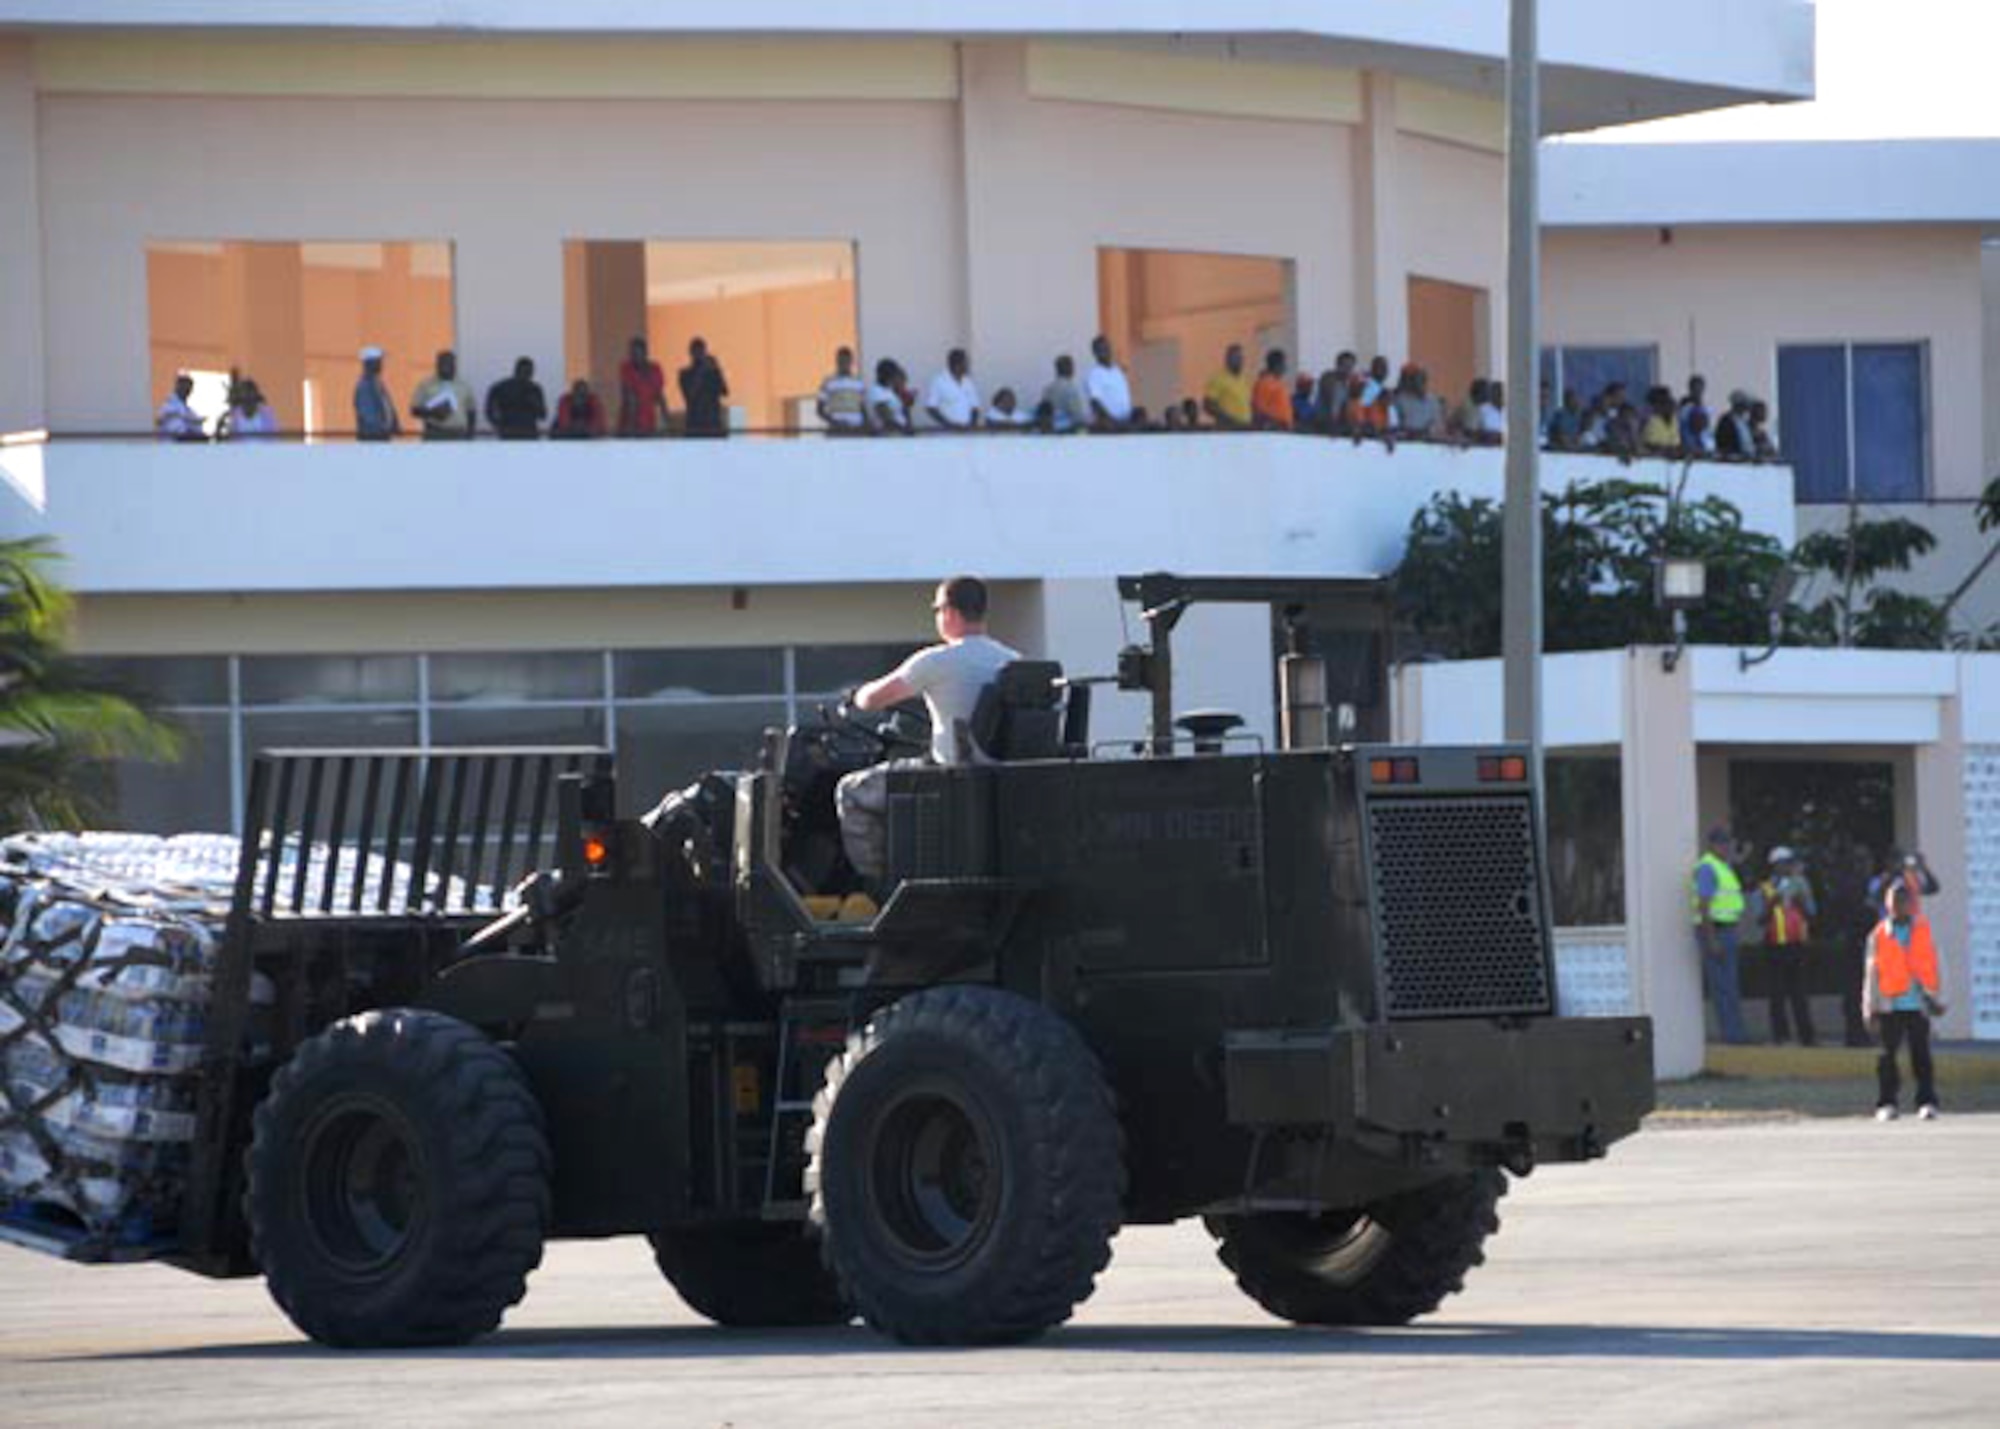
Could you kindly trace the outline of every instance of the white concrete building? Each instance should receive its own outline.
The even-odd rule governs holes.
[[[1105,0],[815,8],[748,0],[724,12],[634,0],[352,0],[336,13],[286,0],[0,0],[0,535],[50,534],[80,599],[79,648],[115,664],[184,713],[196,748],[176,773],[129,771],[119,786],[128,818],[153,825],[227,825],[248,751],[275,743],[601,742],[615,746],[636,798],[694,770],[741,759],[758,730],[926,638],[928,585],[942,572],[972,568],[997,582],[1000,633],[1073,669],[1105,670],[1123,637],[1110,577],[1143,568],[1242,574],[1380,574],[1395,564],[1412,515],[1435,492],[1498,495],[1500,455],[1405,444],[1394,451],[1264,433],[1090,438],[353,444],[350,393],[364,343],[389,349],[387,377],[401,402],[434,352],[452,347],[479,391],[528,356],[554,397],[572,378],[613,394],[626,340],[643,335],[671,371],[693,335],[704,336],[730,375],[739,427],[795,430],[838,344],[898,359],[921,386],[950,346],[971,351],[976,379],[1034,401],[1057,354],[1113,335],[1142,400],[1154,408],[1199,391],[1227,342],[1285,347],[1317,369],[1341,349],[1424,362],[1444,387],[1500,367],[1504,5],[1262,0],[1218,16],[1209,7]],[[1865,266],[1838,240],[1775,229],[1749,264],[1769,320],[1709,303],[1699,274],[1657,279],[1657,228],[1672,225],[1675,256],[1706,251],[1688,219],[1577,219],[1552,159],[1546,286],[1549,340],[1569,346],[1650,344],[1659,373],[1700,364],[1719,394],[1740,381],[1775,391],[1777,343],[1925,342],[1925,497],[1962,493],[1976,460],[1978,354],[1955,285],[1967,265],[1958,219],[1930,218],[1894,235],[1899,262],[1917,269],[1903,327],[1881,317],[1891,294],[1846,294]],[[1551,134],[1809,91],[1811,9],[1795,0],[1692,0],[1675,25],[1647,28],[1640,8],[1544,0],[1544,129]],[[1686,1026],[1685,990],[1660,900],[1684,853],[1628,839],[1625,886],[1648,890],[1613,924],[1583,918],[1565,938],[1565,985]],[[1262,612],[1200,611],[1182,629],[1179,698],[1228,705],[1268,732],[1269,619]],[[150,440],[150,415],[175,372],[200,374],[197,401],[236,367],[258,379],[290,439],[189,446]],[[1787,467],[1694,467],[1689,490],[1727,494],[1748,522],[1789,543],[1804,520]],[[1625,654],[1597,657],[1551,715],[1588,721],[1593,752],[1662,705],[1621,685]],[[1893,820],[1935,853],[1945,753],[1910,752]],[[1714,659],[1702,651],[1677,678],[1700,760],[1730,757],[1701,715]],[[1430,685],[1473,676],[1428,669],[1403,681],[1405,729],[1423,738],[1451,704]],[[1912,725],[1887,742],[1903,750],[1984,749],[2000,736],[1940,714],[1928,743]],[[1942,711],[1982,665],[1941,657],[1922,693]],[[1591,457],[1549,457],[1550,487],[1628,469]],[[1141,711],[1122,699],[1099,711],[1100,728],[1135,732]],[[1703,813],[1733,796],[1709,774],[1697,782]],[[1879,305],[1838,323],[1842,294]],[[1467,718],[1498,702],[1467,686]]]
[[[211,0],[173,10],[115,0],[0,0],[0,293],[0,430],[29,435],[4,450],[4,530],[53,534],[69,556],[82,647],[162,686],[207,732],[201,759],[136,804],[150,820],[227,817],[222,775],[276,734],[395,740],[543,735],[608,739],[645,778],[697,765],[811,692],[859,677],[928,629],[921,588],[940,571],[971,566],[1005,583],[1007,632],[1076,666],[1104,666],[1118,640],[1109,576],[1136,567],[1351,575],[1388,569],[1415,508],[1437,490],[1498,491],[1498,453],[1244,437],[841,443],[356,445],[345,441],[358,348],[380,343],[399,401],[444,346],[480,389],[529,356],[554,393],[576,376],[610,396],[628,336],[647,335],[671,372],[688,337],[706,335],[731,373],[733,420],[752,429],[796,424],[839,344],[900,359],[918,385],[962,344],[983,387],[1038,394],[1053,357],[1109,332],[1153,408],[1198,390],[1228,341],[1288,347],[1323,367],[1338,348],[1426,359],[1442,374],[1493,370],[1502,323],[1501,6],[1470,0],[1418,8],[1276,0],[1216,16],[1161,3],[894,5],[812,14],[773,0],[729,10],[598,0],[562,10],[507,0],[313,6]],[[1651,37],[1579,0],[1545,6],[1545,125],[1552,132],[1808,91],[1811,10],[1789,0],[1700,6],[1735,45]],[[216,393],[236,367],[258,380],[291,441],[186,447],[145,441],[153,408],[182,369]],[[1192,629],[1184,695],[1271,722],[1262,617],[1206,612]],[[1783,471],[1701,474],[1727,487],[1761,528],[1791,536]],[[1592,465],[1551,462],[1558,484]]]
[[[1698,371],[1718,412],[1736,387],[1770,400],[1776,438],[1795,468],[1801,534],[1844,527],[1853,502],[1864,517],[1909,516],[1938,536],[1938,548],[1897,584],[1931,597],[1948,597],[1977,572],[1997,540],[1973,521],[1973,502],[2000,468],[2000,289],[1988,243],[2000,230],[2000,139],[1911,139],[1891,141],[1553,143],[1544,146],[1544,341],[1560,352],[1585,354],[1581,370],[1616,353],[1678,390]],[[2000,627],[2000,563],[1993,563],[1965,588],[1953,615],[1962,632]]]

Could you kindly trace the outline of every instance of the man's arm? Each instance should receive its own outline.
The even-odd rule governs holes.
[[[852,699],[854,707],[864,712],[876,712],[887,709],[916,697],[919,692],[899,670],[862,685],[856,691]]]

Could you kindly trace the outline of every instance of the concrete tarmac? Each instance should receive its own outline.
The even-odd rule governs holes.
[[[678,1303],[639,1240],[555,1245],[501,1333],[452,1352],[337,1353],[301,1341],[254,1281],[213,1283],[158,1266],[79,1268],[0,1246],[0,1422],[9,1426],[450,1425],[815,1426],[1266,1426],[1407,1423],[1588,1425],[2000,1424],[2000,1117],[1969,1116],[1929,1123],[1847,1120],[1646,1131],[1594,1167],[1545,1169],[1512,1189],[1487,1263],[1441,1313],[1405,1330],[1311,1331],[1275,1323],[1235,1290],[1198,1225],[1127,1230],[1097,1293],[1070,1325],[1029,1346],[995,1350],[906,1350],[863,1330],[745,1333],[709,1327]]]

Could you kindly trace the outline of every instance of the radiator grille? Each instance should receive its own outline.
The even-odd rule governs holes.
[[[1530,803],[1526,798],[1378,798],[1368,801],[1372,892],[1381,958],[1384,1009],[1388,1017],[1546,1013],[1552,1010]]]

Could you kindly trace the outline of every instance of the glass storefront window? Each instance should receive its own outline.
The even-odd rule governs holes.
[[[140,694],[160,706],[201,706],[226,708],[231,701],[227,656],[168,656],[164,657],[88,657],[77,662],[94,676],[125,690]]]
[[[525,747],[529,746],[604,747],[606,718],[600,706],[569,708],[457,709],[434,711],[431,718],[431,746]]]
[[[1563,927],[1605,927],[1622,925],[1625,917],[1621,766],[1616,756],[1552,756],[1546,760],[1547,836],[1551,886],[1556,924]]]
[[[781,700],[621,707],[618,714],[619,797],[624,812],[635,814],[650,809],[668,792],[685,785],[710,770],[746,769],[754,762],[763,730],[786,723],[786,708]]]
[[[315,655],[307,656],[249,656],[241,661],[242,700],[246,706],[321,704],[414,704],[418,695],[418,663],[415,655]]]
[[[604,693],[603,658],[598,651],[518,652],[432,655],[429,664],[429,697],[434,702],[509,704],[564,700],[602,700]]]
[[[317,748],[374,748],[418,745],[418,715],[413,711],[299,712],[246,713],[243,720],[245,756],[272,749]]]
[[[667,650],[620,650],[614,654],[615,692],[619,700],[634,699],[686,700],[714,696],[781,695],[785,692],[784,657],[781,648],[726,647],[711,649]]]
[[[892,671],[919,646],[907,643],[815,646],[799,648],[795,662],[796,688],[801,697],[835,694]]]
[[[183,757],[174,765],[124,759],[106,767],[99,773],[97,800],[110,811],[109,827],[166,834],[189,832],[229,832],[233,830],[229,722],[227,713],[180,713],[173,717],[185,737]]]

